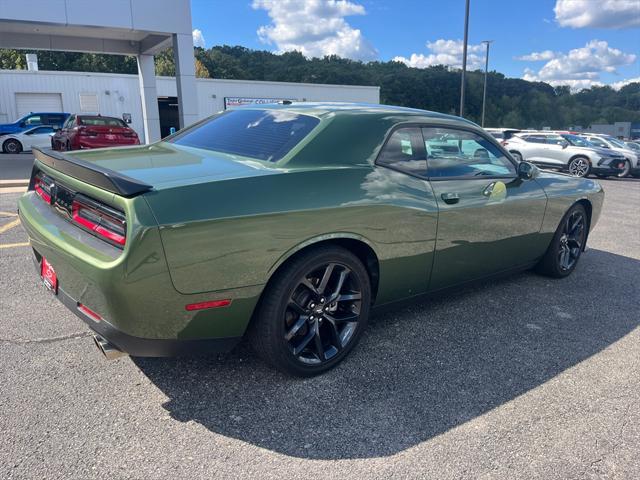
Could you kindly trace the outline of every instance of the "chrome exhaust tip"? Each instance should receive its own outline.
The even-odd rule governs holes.
[[[122,356],[128,355],[120,350],[100,335],[94,335],[93,338],[95,343],[99,350],[100,350],[107,360],[113,360]]]

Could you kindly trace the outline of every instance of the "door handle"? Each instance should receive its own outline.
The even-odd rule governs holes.
[[[444,193],[440,195],[442,196],[441,197],[445,203],[450,204],[455,204],[459,202],[460,198],[458,194],[456,193]]]
[[[496,184],[496,182],[492,182],[483,190],[482,194],[487,197],[491,196],[492,193]]]

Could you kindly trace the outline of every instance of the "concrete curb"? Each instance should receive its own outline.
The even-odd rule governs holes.
[[[26,187],[28,187],[29,183],[29,180],[0,180],[0,188]]]

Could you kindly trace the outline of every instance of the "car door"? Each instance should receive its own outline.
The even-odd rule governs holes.
[[[542,145],[544,161],[547,164],[552,166],[556,165],[560,167],[566,166],[568,162],[567,151],[565,145],[569,145],[561,136],[552,135],[548,135],[544,137],[544,144]]]
[[[545,246],[540,241],[540,232],[547,201],[546,194],[534,179],[527,180],[518,177],[516,163],[489,137],[470,129],[448,127],[424,126],[422,132],[427,152],[427,177],[432,187],[438,206],[438,225],[434,261],[429,290],[435,290],[528,264],[543,254]],[[440,145],[445,141],[450,144],[456,143],[460,146],[456,154],[453,149],[443,155],[437,149],[432,149],[431,145]]]
[[[544,136],[532,134],[534,135],[526,135],[522,137],[526,142],[526,148],[527,154],[523,155],[523,159],[538,164],[546,164],[547,160],[546,144]]]
[[[43,126],[35,128],[26,135],[24,135],[28,138],[29,148],[38,147],[43,148],[51,146],[51,136],[54,131],[53,127],[49,126]]]

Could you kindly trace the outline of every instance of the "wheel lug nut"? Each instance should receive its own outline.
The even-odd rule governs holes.
[[[315,318],[312,314],[309,318],[310,320],[314,320]]]
[[[309,307],[311,308],[315,308],[315,304],[314,303],[310,303]]]
[[[324,303],[325,302],[325,298],[323,297],[320,299],[320,303]]]

